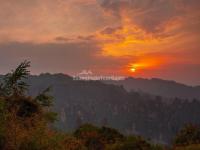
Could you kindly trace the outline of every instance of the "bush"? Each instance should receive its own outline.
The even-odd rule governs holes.
[[[180,146],[173,149],[175,150],[200,150],[200,144],[193,144],[189,146]]]
[[[114,144],[110,145],[107,145],[106,150],[162,150],[162,147],[157,145],[152,145],[141,137],[139,136],[128,136],[130,137],[126,137],[126,139],[124,141],[118,142]]]
[[[174,141],[174,145],[177,146],[185,146],[195,144],[200,144],[200,127],[195,125],[189,124],[191,125],[187,125],[182,129],[180,131],[177,135]]]
[[[97,127],[90,124],[86,124],[84,125],[83,125],[74,132],[74,136],[78,138],[78,139],[82,141],[83,145],[89,149],[90,150],[102,150],[104,148],[104,144],[100,134],[100,128]]]
[[[123,141],[124,140],[124,136],[115,129],[110,128],[106,127],[102,127],[99,131],[100,134],[102,139],[105,144],[113,144],[119,141]]]

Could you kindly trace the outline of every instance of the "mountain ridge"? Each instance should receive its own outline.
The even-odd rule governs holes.
[[[123,133],[130,134],[137,134],[156,141],[167,143],[169,143],[172,138],[186,123],[191,123],[200,124],[200,119],[198,114],[200,113],[200,103],[197,99],[191,98],[193,100],[189,100],[178,98],[167,98],[146,93],[131,90],[129,91],[125,89],[122,85],[109,84],[101,81],[87,81],[73,80],[72,77],[61,74],[52,75],[50,74],[43,74],[39,76],[32,76],[27,80],[30,87],[29,95],[35,96],[49,86],[52,86],[52,95],[55,99],[53,108],[60,116],[59,122],[55,125],[62,130],[72,131],[76,128],[85,123],[91,123],[99,126],[104,125],[116,128]]]
[[[158,78],[153,78],[149,79],[141,78],[128,77],[124,79],[126,80],[113,81],[115,80],[103,81],[95,81],[98,82],[102,82],[107,84],[111,84],[115,85],[122,86],[128,91],[136,91],[145,93],[157,96],[161,96],[167,98],[176,98],[176,97],[184,99],[200,99],[200,85],[194,86],[192,86],[181,83],[171,80],[166,80]],[[51,77],[51,79],[54,79],[61,83],[71,82],[73,81],[73,77],[69,75],[60,73],[54,74],[47,73],[43,73],[39,75],[31,75],[30,78],[31,79],[37,78],[46,79],[46,80]],[[0,78],[4,77],[0,74]],[[53,80],[50,80],[46,82],[50,82]]]
[[[134,90],[135,91],[140,91],[151,94],[156,95],[162,96],[168,98],[174,98],[176,97],[190,99],[197,98],[195,99],[200,99],[200,86],[191,86],[176,82],[177,81],[170,80],[166,80],[155,78],[150,79],[138,78],[136,78],[130,77],[122,81],[106,81],[103,83],[118,85],[122,85],[128,91]]]

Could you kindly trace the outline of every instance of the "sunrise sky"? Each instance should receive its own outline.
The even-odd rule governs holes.
[[[90,70],[96,74],[107,75],[113,74],[116,75],[124,75],[136,77],[150,78],[154,77],[159,78],[173,80],[191,85],[200,85],[200,0],[0,0],[0,73],[3,74],[7,72],[22,60],[29,59],[32,63],[31,73],[38,74],[42,72],[63,73],[72,75],[80,72],[85,69]]]

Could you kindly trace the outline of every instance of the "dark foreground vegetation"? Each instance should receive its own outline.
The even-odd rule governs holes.
[[[167,149],[178,150],[200,150],[200,127],[195,125],[188,125],[180,131],[174,139],[172,145],[168,148],[165,146],[155,144],[148,139],[146,139],[137,135],[132,135],[126,136],[114,129],[105,126],[99,127],[88,124],[82,125],[73,132],[69,134],[58,131],[52,126],[57,119],[57,114],[53,112],[51,108],[52,104],[52,97],[48,93],[50,88],[45,89],[36,96],[34,97],[27,96],[28,85],[26,84],[25,80],[29,75],[28,67],[31,66],[29,62],[25,61],[18,66],[17,69],[6,75],[0,85],[0,150],[163,150]]]

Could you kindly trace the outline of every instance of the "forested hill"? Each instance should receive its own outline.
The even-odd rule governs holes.
[[[161,96],[167,98],[174,98],[191,99],[189,100],[196,99],[200,99],[200,86],[191,86],[175,82],[175,81],[164,80],[155,78],[150,79],[138,78],[129,77],[124,80],[118,81],[102,81],[107,84],[112,84],[120,86],[122,86],[128,91],[135,91],[143,93],[147,93],[153,95]],[[39,81],[43,79],[51,84],[52,81],[53,85],[55,83],[63,83],[70,82],[73,80],[70,76],[62,74],[56,74],[52,75],[47,73],[46,74],[42,74],[39,76],[31,76],[31,80],[37,79],[35,80]],[[1,79],[2,75],[0,75]]]
[[[194,86],[194,87],[186,85],[172,81],[164,80],[155,78],[151,79],[135,78],[134,78],[131,77],[121,81],[106,81],[105,83],[113,84],[118,85],[123,85],[126,90],[130,91],[132,90],[137,91],[141,91],[147,93],[149,93],[155,95],[159,95],[165,97],[171,98],[175,97],[191,99],[196,98],[200,99],[200,86]]]
[[[70,131],[84,123],[91,123],[99,125],[105,125],[113,127],[127,134],[135,133],[157,141],[165,142],[169,142],[183,125],[190,123],[200,124],[200,102],[195,99],[189,101],[184,99],[176,98],[167,99],[160,96],[154,96],[150,94],[145,94],[133,91],[129,92],[124,89],[123,86],[108,84],[103,83],[99,81],[75,81],[69,76],[58,74],[56,75],[45,74],[38,76],[31,76],[28,82],[31,85],[29,94],[34,95],[41,91],[50,85],[53,89],[52,94],[55,98],[55,104],[54,108],[60,115],[60,120],[57,124],[58,128]]]

